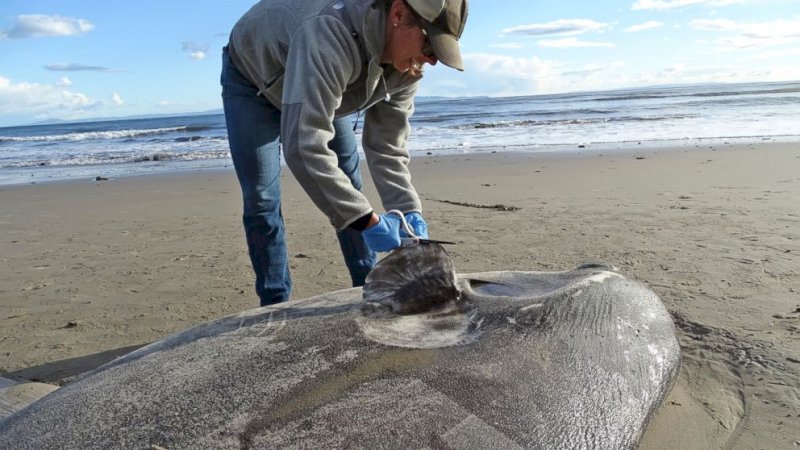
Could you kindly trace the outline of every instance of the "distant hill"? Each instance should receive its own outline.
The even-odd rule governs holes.
[[[63,124],[71,124],[93,122],[103,122],[123,120],[149,119],[175,117],[206,115],[214,115],[225,114],[222,108],[197,112],[189,112],[169,114],[145,114],[126,116],[104,117],[85,118],[73,120],[51,119],[44,120],[33,123],[17,126],[33,126]],[[454,100],[461,97],[429,96],[418,96],[415,101],[422,102],[428,102]],[[475,99],[480,97],[471,97]]]
[[[169,114],[145,114],[125,116],[84,118],[73,120],[51,119],[44,120],[24,125],[14,125],[17,126],[32,126],[66,124],[72,124],[92,122],[104,122],[126,120],[148,119],[189,116],[208,115],[219,115],[224,113],[223,109],[220,108],[216,109],[197,112],[189,112]],[[455,100],[467,98],[473,99],[482,98],[490,98],[487,96],[461,97],[437,96],[417,96],[416,101],[422,103],[429,102]]]
[[[218,109],[196,112],[190,112],[170,114],[146,114],[126,116],[108,117],[88,118],[73,120],[49,119],[22,126],[54,125],[52,124],[70,124],[92,122],[103,122],[123,120],[151,119],[160,118],[190,116],[207,115],[214,115],[223,114],[223,109]]]
[[[489,96],[479,96],[461,97],[439,96],[419,96],[414,99],[418,102],[423,102],[443,101],[465,99],[471,99],[489,98]]]
[[[33,126],[63,124],[71,124],[93,122],[104,122],[124,120],[150,119],[189,116],[214,115],[225,114],[222,108],[197,112],[189,112],[169,114],[145,114],[126,116],[104,117],[85,118],[73,120],[51,119],[44,120],[24,125],[16,125],[19,126]],[[458,99],[460,97],[428,96],[420,96],[415,99],[419,102],[425,102],[442,101]]]

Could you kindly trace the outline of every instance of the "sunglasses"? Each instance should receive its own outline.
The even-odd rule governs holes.
[[[435,58],[435,55],[429,40],[427,32],[424,27],[420,26],[419,27],[423,35],[424,41],[422,48],[422,54],[428,57]]]

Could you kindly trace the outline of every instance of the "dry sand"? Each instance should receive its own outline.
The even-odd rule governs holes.
[[[492,154],[418,158],[412,162],[415,183],[424,200],[432,237],[459,242],[450,249],[459,272],[502,270],[559,271],[590,261],[606,261],[655,290],[674,315],[683,351],[683,363],[678,383],[652,423],[641,448],[800,448],[800,144],[766,144],[756,146],[592,152],[577,154]],[[0,372],[3,376],[61,383],[134,348],[211,319],[258,306],[240,221],[240,193],[231,169],[127,178],[98,182],[66,182],[0,188]],[[349,287],[333,231],[290,176],[284,176],[284,203],[296,299]],[[515,212],[475,207],[499,204],[521,208]],[[375,201],[376,195],[370,184],[367,193]]]

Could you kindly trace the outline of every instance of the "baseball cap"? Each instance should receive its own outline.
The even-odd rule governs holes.
[[[468,14],[468,0],[406,0],[406,2],[422,20],[422,25],[427,34],[427,38],[436,58],[447,66],[463,71],[463,64],[459,44],[459,40],[463,32]]]

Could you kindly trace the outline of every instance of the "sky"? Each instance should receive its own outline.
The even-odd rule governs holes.
[[[461,42],[466,71],[460,73],[441,64],[427,68],[419,93],[423,96],[510,96],[613,89],[666,84],[800,80],[800,0],[471,0],[469,17]],[[52,119],[72,120],[150,114],[173,114],[221,109],[219,78],[221,50],[234,23],[253,4],[253,0],[78,0],[1,0],[0,5],[0,126],[11,126]]]

